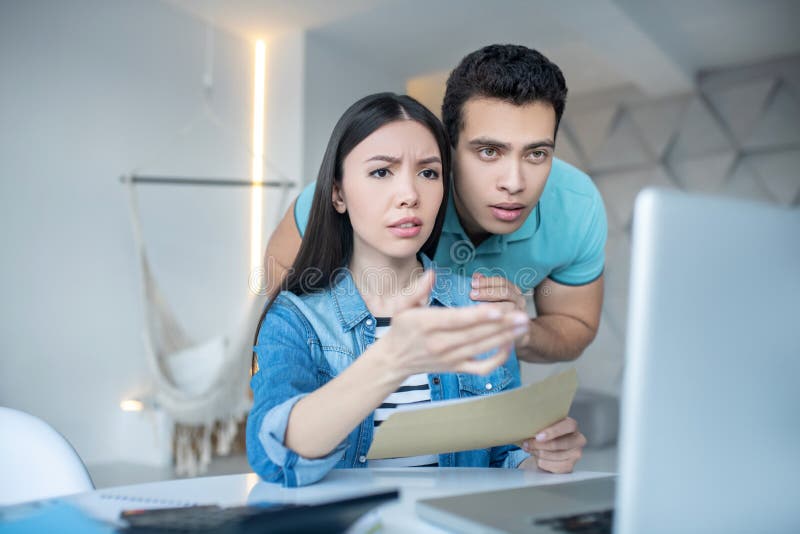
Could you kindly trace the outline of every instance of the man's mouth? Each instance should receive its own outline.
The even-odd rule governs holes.
[[[490,206],[493,216],[497,219],[503,222],[511,222],[515,221],[520,217],[525,206],[519,203],[499,203]]]

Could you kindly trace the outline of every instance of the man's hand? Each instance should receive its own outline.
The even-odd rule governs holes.
[[[537,433],[536,437],[523,441],[522,449],[533,454],[518,466],[522,469],[534,469],[538,468],[553,473],[569,473],[573,471],[575,465],[582,455],[582,450],[587,441],[584,435],[579,431],[577,423],[574,419],[568,417]]]
[[[521,291],[518,287],[506,278],[499,276],[489,277],[477,272],[472,275],[470,296],[472,300],[484,302],[494,302],[505,308],[526,312],[526,303]]]
[[[521,291],[516,285],[506,278],[499,276],[489,277],[477,272],[472,275],[470,296],[472,300],[484,302],[491,302],[495,303],[503,309],[514,310],[518,310],[522,312],[526,312],[527,308],[525,299]],[[529,333],[527,333],[520,339],[519,344],[523,345],[527,345],[529,341]]]
[[[534,363],[544,363],[575,360],[595,337],[599,326],[603,297],[603,279],[602,274],[597,280],[581,286],[570,286],[559,284],[548,278],[538,285],[533,296],[538,317],[529,321],[530,329],[516,344],[517,357],[522,361]],[[525,298],[517,286],[503,277],[488,277],[476,272],[472,278],[472,289],[470,296],[473,300],[493,303],[507,310],[514,309],[525,312],[527,308]]]

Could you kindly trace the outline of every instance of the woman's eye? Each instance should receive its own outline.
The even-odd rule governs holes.
[[[479,150],[479,152],[482,157],[490,159],[494,158],[498,155],[496,149],[491,147],[485,147]]]
[[[385,168],[381,168],[379,169],[375,169],[377,170],[371,172],[370,175],[379,178],[384,178],[388,176],[389,176],[389,170]]]
[[[427,179],[434,179],[438,178],[439,174],[439,173],[431,169],[424,169],[418,174],[421,176]]]

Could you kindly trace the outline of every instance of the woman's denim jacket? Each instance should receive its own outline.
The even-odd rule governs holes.
[[[362,468],[367,466],[366,455],[373,438],[373,415],[368,416],[338,447],[325,457],[313,459],[303,458],[283,444],[290,412],[297,401],[330,381],[346,368],[375,341],[375,321],[355,286],[349,271],[343,270],[343,274],[334,285],[322,292],[301,296],[282,291],[262,322],[254,350],[257,356],[259,369],[250,380],[255,399],[247,423],[247,451],[250,465],[265,480],[291,487],[306,485],[321,480],[332,468]],[[428,374],[432,401],[492,394],[520,386],[520,373],[516,356],[513,351],[506,363],[486,376],[463,374]],[[439,466],[516,468],[529,455],[516,446],[508,445],[485,449],[439,454]],[[437,269],[436,282],[428,305],[450,307],[471,305],[469,279],[435,266],[429,259],[421,255],[424,267]]]

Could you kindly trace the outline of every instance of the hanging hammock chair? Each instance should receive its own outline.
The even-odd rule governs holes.
[[[234,330],[220,340],[201,343],[192,340],[181,325],[154,276],[142,235],[142,228],[134,185],[129,180],[128,191],[132,228],[141,270],[141,287],[144,306],[144,341],[146,361],[155,386],[154,402],[177,423],[175,439],[175,472],[179,475],[193,476],[206,471],[212,456],[212,435],[219,455],[227,455],[236,436],[238,426],[248,412],[251,404],[249,392],[249,368],[251,360],[253,334],[265,298],[250,290]],[[214,362],[216,374],[201,391],[181,384],[176,374],[175,359],[183,363],[192,363],[193,356],[202,355],[202,362]]]
[[[147,365],[154,383],[153,402],[175,422],[175,472],[179,475],[193,476],[206,471],[211,459],[213,442],[216,454],[227,455],[236,436],[239,423],[247,416],[251,403],[249,384],[253,335],[266,297],[261,294],[260,280],[249,279],[250,290],[241,310],[235,328],[223,336],[212,337],[209,341],[199,343],[189,337],[179,321],[154,275],[145,244],[132,171],[127,177],[130,217],[137,254],[139,258],[144,316],[144,342]],[[253,151],[213,111],[210,102],[214,81],[213,71],[214,25],[210,20],[206,28],[205,67],[203,78],[203,103],[201,113],[176,132],[170,141],[163,145],[149,160],[159,159],[173,150],[175,141],[184,137],[205,120],[241,149],[248,159],[254,157]],[[280,209],[275,214],[275,224],[283,212],[292,182],[273,163],[262,157],[262,164],[282,181],[266,185],[281,185]],[[194,380],[191,370],[206,364],[202,380]]]
[[[122,179],[127,184],[131,225],[137,254],[139,259],[144,316],[144,342],[147,365],[154,383],[153,402],[175,422],[174,450],[176,475],[194,476],[206,472],[212,456],[212,442],[218,455],[227,455],[236,437],[239,424],[245,419],[251,405],[249,385],[253,335],[266,298],[259,284],[253,277],[264,273],[251,273],[250,288],[234,329],[225,335],[213,337],[204,342],[198,342],[187,335],[155,277],[145,244],[133,173]],[[252,156],[252,152],[225,127],[206,102],[199,118],[189,122],[160,152],[166,153],[175,140],[184,136],[204,120],[209,121]],[[285,208],[290,187],[295,185],[266,158],[263,164],[280,178],[281,182],[264,184],[281,186],[280,208],[275,215],[274,226]],[[192,367],[205,365],[202,380],[194,380]],[[213,375],[209,379],[208,368]]]

